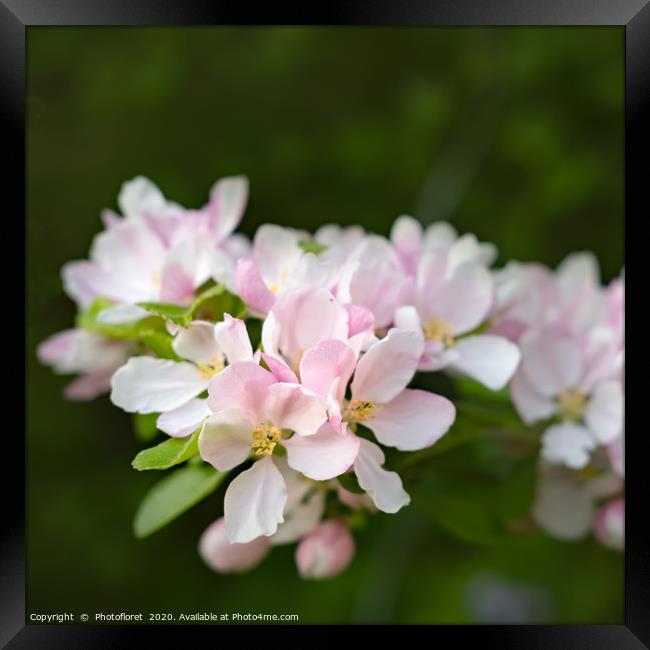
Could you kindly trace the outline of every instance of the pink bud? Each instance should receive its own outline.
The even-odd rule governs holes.
[[[600,543],[609,548],[619,550],[623,550],[624,546],[624,499],[617,499],[607,503],[598,510],[595,516],[594,523],[594,534]]]
[[[268,537],[259,537],[250,542],[241,544],[237,543],[232,544],[227,541],[224,518],[220,518],[211,524],[203,533],[199,542],[199,552],[204,562],[214,570],[221,573],[242,572],[250,569],[257,565],[265,556],[269,550],[270,544]]]
[[[624,476],[624,437],[622,434],[607,446],[607,451],[611,466],[620,476]]]
[[[323,579],[335,577],[345,569],[355,554],[355,545],[354,540],[346,524],[340,520],[331,520],[322,523],[302,539],[296,550],[296,563],[302,577],[309,579]]]

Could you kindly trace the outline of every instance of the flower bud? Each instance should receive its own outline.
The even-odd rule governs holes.
[[[296,563],[302,577],[308,579],[323,579],[335,577],[345,569],[355,554],[355,545],[354,540],[346,524],[340,520],[331,520],[322,523],[302,539],[296,550]]]
[[[224,517],[213,522],[204,532],[199,540],[199,552],[205,563],[218,573],[242,572],[250,569],[257,565],[265,556],[271,546],[267,537],[259,537],[247,543],[229,543],[226,534]]]
[[[599,542],[605,546],[617,550],[623,550],[624,546],[624,503],[623,499],[617,499],[607,503],[598,510],[594,519],[594,533]]]

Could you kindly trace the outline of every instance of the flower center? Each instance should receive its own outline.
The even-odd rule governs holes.
[[[587,395],[583,392],[577,389],[569,389],[558,396],[559,409],[563,415],[571,419],[578,420],[582,417],[587,401]]]
[[[444,321],[439,319],[433,319],[423,326],[423,332],[426,339],[432,341],[441,342],[445,348],[449,348],[454,344],[453,329],[451,325]]]
[[[348,419],[357,422],[361,422],[373,417],[377,405],[373,402],[364,400],[354,400],[349,403],[346,413]]]
[[[280,276],[279,282],[272,281],[267,283],[267,288],[272,294],[276,295],[286,286],[288,275],[286,271],[283,271]]]
[[[223,370],[224,366],[223,360],[215,359],[207,363],[198,363],[197,367],[203,379],[208,379]]]
[[[267,420],[260,423],[253,431],[253,441],[251,447],[257,456],[267,456],[272,454],[278,442],[281,438],[282,431],[271,422]]]

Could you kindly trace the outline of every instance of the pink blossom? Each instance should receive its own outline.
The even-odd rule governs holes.
[[[503,336],[516,343],[527,330],[549,319],[558,301],[558,290],[552,272],[544,266],[536,263],[524,264],[517,262],[510,262],[502,269],[493,273],[496,289],[495,300],[490,318],[490,332]]]
[[[420,370],[436,370],[447,368],[466,374],[494,390],[503,388],[514,372],[519,362],[520,356],[517,347],[505,338],[491,334],[477,334],[471,333],[485,321],[492,307],[494,296],[494,289],[492,277],[485,267],[474,261],[463,261],[459,263],[450,257],[451,250],[438,249],[423,253],[419,263],[412,302],[397,309],[394,320],[396,327],[417,332],[423,338],[424,347],[418,366]]]
[[[111,401],[128,412],[151,413],[161,413],[156,425],[163,431],[174,437],[184,437],[196,430],[209,412],[206,401],[197,397],[208,388],[211,377],[222,371],[227,361],[233,362],[253,359],[253,353],[244,322],[225,314],[224,321],[215,324],[203,321],[194,321],[186,328],[180,328],[172,344],[177,355],[185,360],[180,362],[147,356],[134,356],[115,373],[112,379]]]
[[[448,430],[455,418],[455,407],[444,397],[423,391],[406,388],[414,374],[423,349],[422,337],[413,332],[391,329],[385,338],[371,346],[358,362],[356,354],[349,345],[334,339],[321,341],[306,351],[300,361],[299,374],[304,386],[318,394],[327,397],[329,420],[333,429],[343,432],[362,424],[372,430],[379,442],[403,450],[416,450],[432,445]],[[360,484],[368,493],[378,508],[388,512],[395,512],[410,501],[397,474],[383,469],[384,457],[379,446],[361,438],[359,454],[353,466]],[[350,399],[346,398],[346,388],[351,378]]]
[[[490,332],[506,335],[515,342],[529,329],[550,326],[569,336],[578,337],[586,335],[595,327],[605,325],[621,337],[622,333],[623,287],[620,281],[614,282],[606,292],[600,287],[598,264],[591,253],[575,253],[568,256],[554,272],[540,264],[511,262],[502,269],[494,273],[497,291],[495,303],[490,318]]]
[[[58,374],[80,373],[79,377],[65,387],[65,394],[68,399],[77,400],[91,399],[109,390],[111,376],[128,358],[133,347],[130,342],[109,339],[98,334],[79,329],[71,329],[57,333],[44,341],[37,347],[37,355],[41,363],[51,366]]]
[[[274,454],[277,445],[285,448],[289,467],[315,480],[327,480],[347,471],[358,453],[359,443],[355,436],[334,430],[328,422],[326,399],[300,384],[279,382],[273,374],[253,362],[236,362],[212,378],[209,387],[208,405],[214,414],[205,422],[199,438],[199,450],[203,458],[221,471],[226,471],[242,463],[251,455],[256,459],[252,467],[239,475],[230,484],[225,496],[225,515],[228,538],[231,542],[245,543],[261,535],[272,536],[284,520],[283,513],[287,498],[286,481],[278,467]]]
[[[303,538],[318,526],[325,508],[325,491],[318,486],[291,469],[283,458],[276,458],[274,462],[285,480],[287,496],[283,512],[284,521],[278,527],[277,532],[270,536],[260,536],[246,543],[229,543],[226,531],[226,523],[223,517],[214,522],[204,531],[199,544],[199,553],[206,563],[217,572],[226,573],[244,571],[254,567],[268,554],[273,546],[291,543]]]
[[[340,520],[329,520],[321,524],[303,539],[298,546],[296,552],[296,563],[302,577],[310,579],[321,579],[332,578],[338,575],[346,568],[353,558],[355,551],[354,539],[345,523]]]
[[[582,468],[588,463],[591,453],[598,445],[610,443],[621,434],[623,417],[623,393],[621,384],[617,377],[619,360],[616,351],[607,346],[596,345],[592,339],[577,341],[551,328],[543,328],[529,332],[521,338],[522,364],[511,383],[510,390],[513,402],[524,421],[529,423],[557,416],[560,421],[546,429],[542,437],[542,456],[551,462],[562,463],[574,468]]]
[[[603,499],[609,499],[622,493],[623,481],[613,472],[604,469],[591,477],[559,465],[554,465],[541,461],[539,469],[537,491],[532,512],[533,519],[546,532],[556,538],[569,541],[579,539],[587,535],[598,522],[598,503]]]
[[[605,546],[617,550],[623,550],[624,546],[624,534],[625,530],[624,513],[624,503],[623,499],[617,499],[607,503],[601,507],[595,515],[594,524],[594,533],[599,542]]]
[[[327,224],[318,228],[314,234],[314,240],[327,248],[320,254],[322,258],[331,262],[338,268],[347,260],[352,253],[367,235],[363,228],[359,226],[354,226],[342,227],[336,224]]]
[[[404,270],[411,276],[416,276],[422,256],[431,251],[446,251],[455,266],[468,261],[473,261],[488,266],[495,260],[497,253],[496,248],[492,243],[480,243],[474,235],[468,234],[459,237],[455,229],[448,223],[443,221],[432,223],[425,230],[419,221],[408,215],[401,215],[394,223],[391,230],[390,238]]]
[[[267,224],[260,227],[255,234],[251,258],[239,260],[236,272],[236,291],[254,313],[265,315],[272,307],[278,297],[293,289],[331,287],[335,281],[336,268],[330,260],[302,250],[298,243],[308,235],[295,230]]]
[[[361,241],[348,257],[341,269],[335,297],[343,304],[357,304],[368,308],[372,312],[376,327],[383,328],[391,326],[396,308],[404,302],[412,290],[412,280],[402,269],[398,258],[388,241],[376,235],[370,235]]]
[[[211,524],[202,534],[199,544],[199,553],[206,564],[215,571],[221,573],[227,573],[248,571],[261,562],[270,550],[270,543],[268,538],[263,536],[254,539],[246,543],[230,543],[226,537],[225,522],[223,516]]]
[[[334,339],[347,342],[358,351],[364,348],[375,340],[372,329],[374,321],[363,307],[357,307],[355,311],[340,304],[328,290],[322,289],[302,289],[288,292],[277,301],[264,322],[262,330],[262,342],[265,353],[283,363],[296,372],[303,354],[311,347],[323,340]]]
[[[99,296],[113,300],[117,304],[98,315],[100,321],[114,323],[136,320],[147,314],[135,304],[145,301],[158,301],[184,304],[191,299],[196,289],[211,277],[233,289],[235,260],[229,251],[235,250],[229,243],[229,236],[241,219],[248,193],[248,182],[243,176],[222,179],[213,186],[208,204],[198,211],[187,210],[176,204],[166,201],[159,189],[147,179],[139,177],[124,184],[117,200],[125,218],[109,212],[102,215],[107,228],[94,238],[89,259],[66,264],[62,271],[65,291],[83,307]]]

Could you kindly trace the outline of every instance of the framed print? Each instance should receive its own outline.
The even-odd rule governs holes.
[[[10,648],[132,646],[154,633],[208,636],[222,629],[352,625],[427,625],[434,636],[510,647],[643,648],[650,643],[644,437],[628,419],[637,407],[629,374],[644,356],[624,354],[632,323],[625,301],[626,286],[640,284],[639,223],[647,211],[650,10],[644,0],[621,2],[383,2],[271,12],[219,3],[1,2],[0,13],[3,136],[7,165],[9,242],[25,240],[24,292],[8,262],[6,340],[24,332],[25,402],[6,437],[6,463],[24,474],[7,473],[8,533],[3,541],[2,640]],[[25,327],[16,314],[24,295]]]

